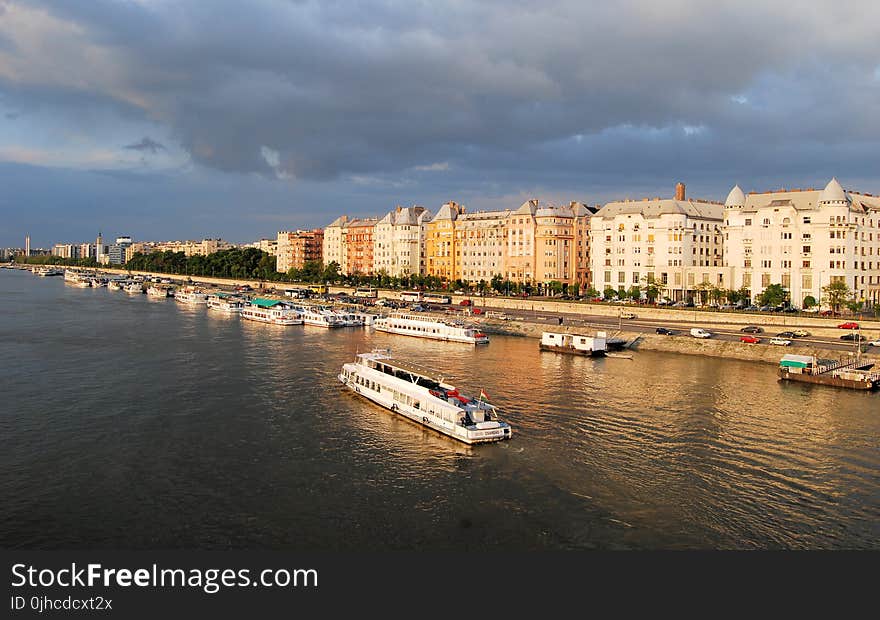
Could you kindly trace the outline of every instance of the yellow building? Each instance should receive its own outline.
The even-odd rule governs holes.
[[[426,275],[435,276],[448,281],[457,279],[456,270],[455,222],[460,215],[464,213],[464,207],[454,202],[448,202],[443,205],[435,216],[426,224],[425,265]]]

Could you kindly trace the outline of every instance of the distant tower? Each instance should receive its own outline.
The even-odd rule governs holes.
[[[30,236],[26,234],[25,245],[25,256],[28,257],[30,256]]]
[[[99,231],[96,241],[96,262],[100,263],[103,252],[103,244],[102,233]]]
[[[682,201],[686,200],[686,196],[685,185],[684,183],[678,182],[675,187],[675,200]]]

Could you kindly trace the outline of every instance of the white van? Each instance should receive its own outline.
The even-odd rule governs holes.
[[[713,335],[711,333],[701,328],[692,328],[690,331],[690,335],[697,338],[709,338]]]

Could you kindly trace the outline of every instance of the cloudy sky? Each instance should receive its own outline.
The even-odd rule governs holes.
[[[747,191],[823,185],[834,175],[848,188],[878,194],[880,138],[880,2],[838,0],[789,3],[745,0],[505,1],[112,0],[48,1],[0,0],[0,245],[20,246],[27,231],[36,245],[85,240],[102,228],[106,236],[129,234],[138,239],[222,237],[237,242],[272,236],[280,229],[322,226],[340,214],[379,215],[397,205],[421,204],[433,209],[450,199],[474,209],[514,207],[531,197],[558,203],[577,200],[593,204],[619,198],[670,195],[677,180],[686,182],[691,196],[722,200],[735,182]]]

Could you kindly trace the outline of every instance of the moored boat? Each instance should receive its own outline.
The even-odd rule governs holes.
[[[590,336],[578,334],[543,332],[539,347],[541,350],[587,356],[603,356],[607,353],[606,339],[607,335],[605,331],[600,331],[594,336]]]
[[[173,295],[171,287],[165,286],[160,286],[152,285],[147,288],[147,296],[155,298],[165,298],[172,297]]]
[[[875,364],[856,359],[848,362],[831,360],[822,360],[812,356],[788,354],[781,359],[778,372],[780,380],[826,385],[861,390],[871,390],[880,386],[880,373],[871,370]]]
[[[231,314],[236,314],[240,313],[246,302],[244,299],[236,295],[225,293],[217,293],[209,295],[206,302],[209,309]]]
[[[189,304],[206,304],[208,295],[200,289],[191,286],[187,286],[177,290],[174,294],[174,297],[176,301]]]
[[[292,306],[301,316],[303,323],[307,325],[329,328],[343,327],[343,323],[339,319],[337,315],[320,307],[310,306]]]
[[[402,313],[394,313],[389,316],[379,318],[374,321],[373,326],[376,330],[389,333],[447,341],[474,344],[487,344],[489,340],[488,336],[475,327],[463,324],[449,323],[422,316]]]
[[[303,319],[298,311],[288,304],[282,301],[260,298],[256,298],[246,303],[240,310],[240,316],[244,319],[277,325],[298,325],[303,324]]]
[[[468,444],[495,442],[511,438],[512,430],[509,424],[499,420],[496,408],[488,402],[488,396],[482,390],[478,399],[462,396],[454,386],[416,366],[392,359],[389,351],[376,350],[370,353],[358,354],[354,362],[344,364],[341,372],[338,376],[339,381],[356,393],[417,423]]]
[[[123,288],[127,293],[132,294],[142,294],[144,291],[143,286],[141,282],[130,282],[125,284]]]

